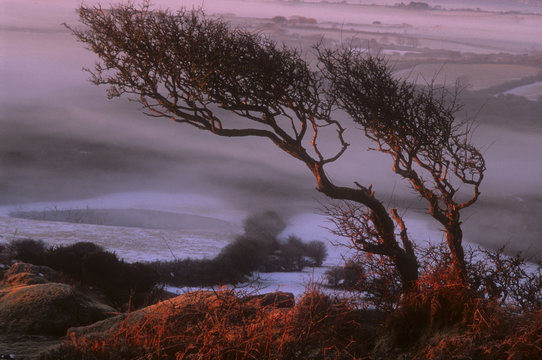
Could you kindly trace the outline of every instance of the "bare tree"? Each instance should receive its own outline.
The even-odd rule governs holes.
[[[458,92],[451,93],[444,87],[438,88],[431,84],[421,89],[405,80],[395,78],[384,58],[365,55],[345,48],[333,50],[317,48],[323,71],[332,84],[328,89],[330,97],[362,127],[366,136],[376,144],[376,150],[390,155],[393,160],[393,171],[408,181],[421,198],[427,201],[429,214],[443,226],[446,234],[446,241],[452,256],[452,269],[462,282],[466,280],[466,267],[462,242],[460,211],[476,202],[480,194],[479,188],[484,176],[485,162],[480,150],[470,143],[471,126],[465,121],[457,121],[456,114],[461,107],[456,103]],[[392,215],[403,230],[407,230],[394,209]],[[367,230],[353,223],[357,220],[349,219],[354,228]]]
[[[334,58],[321,52],[322,68],[312,66],[297,50],[279,46],[263,37],[229,25],[221,20],[208,18],[200,11],[152,11],[146,1],[141,7],[122,5],[107,9],[82,6],[79,10],[80,20],[86,27],[82,29],[70,28],[77,38],[98,56],[99,60],[90,72],[95,85],[107,85],[109,98],[127,95],[142,104],[144,113],[152,117],[167,118],[225,137],[256,137],[268,139],[282,150],[304,163],[315,177],[318,190],[329,197],[357,204],[363,212],[361,218],[368,231],[353,239],[360,250],[389,257],[400,275],[404,291],[415,290],[418,276],[418,264],[403,222],[395,210],[387,210],[370,186],[364,186],[356,182],[352,187],[338,186],[328,176],[326,165],[337,161],[349,147],[344,136],[346,128],[334,118],[334,107],[339,104],[346,108],[337,77],[328,65]],[[318,141],[324,131],[334,133],[336,142],[334,151],[323,151]],[[441,133],[425,134],[419,125],[415,130],[404,129],[410,134],[397,140],[423,142],[428,138],[418,140],[412,131],[422,131],[422,135],[438,137]],[[410,158],[402,159],[403,151],[396,161],[396,168],[406,174],[412,169],[407,166]],[[397,97],[385,99],[392,108],[409,105],[408,100]],[[393,154],[391,146],[379,139],[379,133],[367,131],[367,135],[381,143],[381,148]],[[375,130],[389,126],[394,132],[398,124],[375,123]],[[221,110],[231,111],[237,117],[220,117]],[[435,214],[441,209],[436,199]],[[423,180],[419,179],[421,189],[426,189]]]

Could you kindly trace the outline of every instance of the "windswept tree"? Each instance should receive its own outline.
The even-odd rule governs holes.
[[[408,181],[418,195],[427,202],[428,213],[443,226],[452,259],[452,270],[461,282],[466,280],[466,266],[462,242],[460,211],[476,202],[480,194],[480,187],[486,167],[482,152],[469,141],[471,130],[467,121],[457,121],[456,114],[460,108],[456,101],[458,92],[450,93],[445,87],[437,88],[431,84],[424,88],[417,88],[414,84],[393,77],[384,58],[368,57],[349,49],[333,50],[318,48],[322,71],[332,84],[327,90],[339,108],[344,110],[364,131],[366,136],[374,142],[376,150],[390,155],[393,160],[393,171]],[[334,207],[335,218],[347,223],[352,229],[362,229],[358,221],[366,215],[348,216],[353,213],[352,208]],[[392,214],[401,228],[401,237],[405,236],[406,229],[396,211],[392,209]]]
[[[262,36],[232,26],[219,19],[207,18],[202,11],[154,11],[145,3],[140,7],[121,5],[108,9],[82,6],[79,10],[80,20],[86,26],[82,29],[70,28],[77,38],[98,56],[99,60],[90,72],[94,84],[108,86],[109,98],[127,95],[142,104],[144,113],[153,117],[165,118],[225,137],[257,137],[269,140],[282,150],[305,164],[316,179],[317,189],[328,197],[358,205],[364,214],[359,218],[363,231],[352,239],[360,250],[389,258],[399,273],[404,291],[415,290],[418,276],[418,263],[403,221],[395,209],[388,210],[376,196],[374,190],[357,182],[351,187],[339,186],[331,180],[326,166],[338,160],[350,146],[345,139],[346,126],[334,118],[336,106],[342,107],[367,130],[365,134],[380,144],[381,149],[394,154],[396,146],[380,137],[382,132],[393,134],[400,145],[395,167],[405,178],[413,168],[409,165],[420,152],[404,153],[412,147],[416,149],[430,141],[435,152],[454,151],[444,147],[440,127],[425,128],[409,117],[410,113],[420,111],[410,99],[417,91],[394,93],[394,89],[405,85],[391,77],[389,71],[379,59],[368,57],[365,64],[381,68],[389,82],[374,82],[374,96],[382,106],[404,111],[402,117],[366,117],[365,102],[375,100],[368,97],[345,97],[348,87],[341,85],[341,59],[359,61],[348,57],[348,52],[338,53],[337,58],[325,51],[319,51],[318,66],[313,66],[295,49],[280,46]],[[453,118],[439,112],[446,110],[444,99],[428,97],[426,101],[433,111],[426,116],[429,122],[434,117],[453,123]],[[327,138],[325,148],[319,145],[323,133],[334,133],[335,145],[333,150]],[[419,166],[441,166],[438,159],[429,158]],[[440,210],[442,198],[431,198],[436,204],[434,210]],[[427,187],[424,179],[415,176],[422,190]],[[223,109],[232,112],[236,117],[223,117]],[[462,150],[465,144],[446,144]],[[357,106],[364,111],[356,115]],[[336,61],[338,72],[331,65]],[[374,132],[367,124],[374,124]]]

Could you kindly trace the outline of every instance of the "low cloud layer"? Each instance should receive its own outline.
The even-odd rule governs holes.
[[[276,149],[273,144],[257,139],[233,139],[219,138],[164,119],[149,119],[138,111],[136,104],[123,100],[107,101],[104,89],[95,87],[87,82],[88,75],[80,69],[91,66],[94,60],[93,55],[76,42],[60,22],[76,23],[75,9],[79,2],[53,1],[41,4],[4,0],[0,35],[0,204],[15,204],[39,201],[56,201],[91,197],[109,193],[135,191],[193,192],[212,195],[230,202],[233,208],[249,211],[272,208],[293,212],[314,211],[324,199],[314,189],[315,181],[303,164]],[[475,133],[476,143],[486,148],[488,169],[479,206],[475,206],[465,219],[466,237],[487,244],[499,244],[508,240],[522,249],[539,246],[534,243],[542,234],[538,221],[541,210],[538,205],[542,191],[541,137],[539,124],[523,121],[519,127],[509,115],[506,119],[492,122],[497,116],[487,116]],[[354,133],[349,151],[339,163],[329,167],[335,181],[350,186],[355,179],[366,184],[372,183],[378,195],[392,206],[404,206],[414,213],[423,213],[423,208],[403,181],[392,174],[390,158],[368,150],[360,132]],[[231,2],[210,1],[213,11],[219,11]],[[528,113],[524,118],[536,118],[537,107],[523,107]],[[175,8],[177,2],[158,1],[159,5]],[[517,34],[508,34],[504,41],[511,41],[508,36],[521,36],[524,28],[519,26]],[[482,109],[482,119],[494,107],[488,105]],[[306,16],[321,16],[315,10]],[[483,104],[474,105],[471,109],[478,110]],[[258,11],[273,4],[257,7]],[[185,0],[181,5],[193,5]]]

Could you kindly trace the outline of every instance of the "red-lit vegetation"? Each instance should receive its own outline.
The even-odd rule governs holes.
[[[239,296],[228,290],[221,290],[214,292],[194,292],[153,306],[152,310],[128,314],[121,319],[109,319],[83,330],[77,328],[69,334],[69,341],[61,348],[42,358],[47,359],[72,359],[76,358],[109,359],[264,359],[299,359],[320,358],[335,359],[347,354],[360,356],[373,346],[374,337],[373,330],[362,325],[365,316],[363,312],[354,311],[352,306],[344,302],[334,301],[314,290],[309,292],[294,306],[284,307],[280,304],[261,305],[257,298]]]
[[[335,300],[314,289],[306,293],[294,307],[263,306],[249,297],[241,297],[228,290],[190,293],[143,310],[103,321],[86,328],[76,328],[68,332],[68,340],[62,346],[43,355],[42,360],[59,359],[394,359],[401,355],[411,359],[535,359],[541,355],[542,311],[538,310],[515,315],[493,302],[485,301],[458,285],[450,286],[439,284],[416,296],[405,298],[400,309],[386,316],[376,310],[360,310],[352,303],[345,300]]]
[[[41,359],[340,359],[394,359],[403,355],[408,359],[537,359],[542,353],[541,275],[534,270],[524,277],[526,263],[516,258],[504,257],[501,250],[491,251],[489,255],[477,254],[478,258],[467,266],[469,275],[477,277],[478,288],[467,287],[442,265],[451,260],[443,247],[427,249],[427,261],[421,270],[417,293],[399,296],[389,290],[383,291],[390,283],[380,282],[380,295],[375,291],[367,297],[360,293],[344,293],[339,297],[326,295],[323,287],[312,286],[295,304],[287,294],[261,297],[225,289],[193,292],[135,311],[88,326],[69,330],[67,340],[63,345],[44,354]],[[524,289],[516,293],[519,297],[513,300],[505,293],[489,290],[487,286],[514,282],[518,277],[523,280],[507,289]],[[378,278],[378,270],[387,275],[387,265],[379,268],[373,263],[373,282]],[[498,271],[500,280],[496,280],[494,270],[508,268],[503,272]],[[481,265],[484,271],[478,273]]]

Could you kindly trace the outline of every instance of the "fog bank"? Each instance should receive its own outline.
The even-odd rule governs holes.
[[[220,138],[162,119],[147,118],[138,111],[138,106],[124,99],[106,100],[105,91],[88,83],[88,74],[80,69],[91,66],[96,58],[79,44],[61,23],[77,24],[78,1],[64,0],[35,1],[3,0],[0,6],[0,205],[21,206],[38,203],[46,207],[56,203],[98,198],[118,193],[140,193],[167,194],[184,206],[196,206],[203,196],[214,199],[223,213],[239,221],[245,213],[270,208],[294,217],[316,212],[326,200],[314,190],[315,181],[303,164],[278,150],[273,144],[257,139],[234,139]],[[539,202],[542,191],[542,138],[540,100],[505,95],[508,90],[537,83],[541,70],[542,37],[533,35],[542,32],[542,16],[534,14],[510,14],[481,11],[417,11],[369,5],[207,0],[203,7],[211,14],[219,14],[240,25],[294,45],[305,46],[323,37],[332,44],[356,40],[361,49],[371,44],[388,51],[398,68],[408,75],[418,66],[439,71],[444,83],[451,83],[459,78],[470,86],[466,99],[466,116],[477,116],[478,125],[473,138],[485,151],[488,167],[479,202],[464,217],[466,239],[495,246],[509,241],[515,250],[542,251]],[[341,161],[329,167],[333,180],[351,186],[354,180],[373,185],[377,195],[388,205],[400,207],[414,220],[424,217],[425,209],[403,181],[392,174],[390,158],[367,150],[369,143],[355,130],[348,140],[352,145]],[[432,237],[439,237],[439,228],[432,220],[412,221],[411,233],[421,243],[429,236],[419,224],[426,224]],[[293,22],[280,26],[271,19],[275,16],[315,18],[316,25],[307,26]],[[157,195],[138,202],[137,208],[165,209],[170,202]],[[199,6],[201,1],[153,1],[157,7]],[[24,223],[15,221],[3,228],[4,239],[9,237]],[[211,216],[215,205],[200,207],[196,215]],[[190,194],[192,200],[178,198],[173,194]],[[327,230],[318,227],[322,237]],[[98,1],[85,1],[90,6]]]

